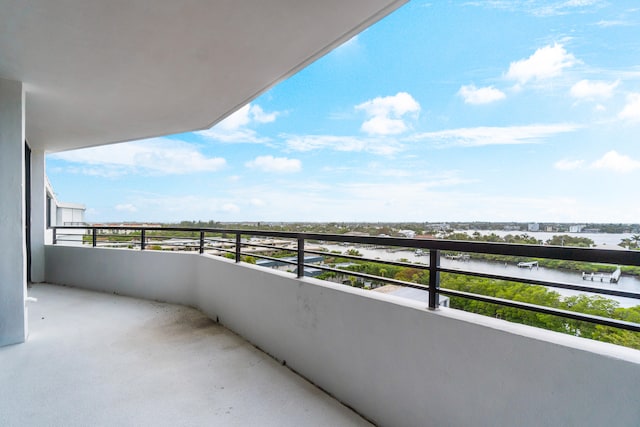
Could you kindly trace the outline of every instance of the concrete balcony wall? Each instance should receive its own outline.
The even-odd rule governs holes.
[[[640,352],[633,350],[448,309],[430,312],[421,303],[308,278],[298,279],[289,274],[203,255],[108,249],[46,246],[46,278],[49,282],[195,306],[261,348],[379,425],[408,426],[422,425],[531,426],[546,425],[615,426],[637,425],[640,419],[640,408],[637,404],[637,386],[640,382]]]
[[[98,291],[180,304],[195,307],[195,292],[197,281],[197,257],[186,253],[174,253],[170,254],[151,251],[140,251],[69,246],[60,246],[46,245],[45,249],[46,265],[46,282],[67,285]]]

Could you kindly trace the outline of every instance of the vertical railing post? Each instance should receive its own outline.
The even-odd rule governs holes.
[[[236,263],[239,263],[241,260],[241,235],[238,231],[238,233],[236,233]]]
[[[304,238],[302,237],[298,237],[297,242],[297,277],[301,279],[304,275],[304,253],[305,255],[304,246]]]
[[[58,229],[54,228],[53,229],[52,241],[53,245],[57,244],[57,230]]]
[[[430,249],[429,254],[430,254],[429,275],[429,298],[428,307],[430,310],[434,310],[438,308],[438,292],[440,284],[440,274],[439,270],[440,264],[440,254],[439,250],[435,249]]]
[[[200,236],[199,249],[199,253],[202,254],[204,253],[204,231],[200,231]]]
[[[140,244],[141,250],[145,250],[145,229],[141,229],[141,239]]]
[[[92,247],[96,247],[97,243],[97,230],[94,226],[94,228],[92,228]]]

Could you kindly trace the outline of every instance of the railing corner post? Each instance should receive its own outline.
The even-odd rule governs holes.
[[[236,263],[239,263],[241,260],[241,235],[238,231],[236,234],[236,255],[235,259]]]
[[[53,228],[52,240],[52,244],[55,245],[57,244],[57,229],[55,228]]]
[[[205,232],[204,231],[200,231],[199,251],[200,255],[204,253],[204,236]]]
[[[304,238],[302,237],[298,237],[297,242],[297,277],[300,278],[304,277]]]
[[[141,239],[140,244],[141,250],[145,250],[145,229],[141,229]]]
[[[439,298],[440,274],[439,267],[440,269],[440,251],[436,249],[430,249],[429,253],[430,257],[429,272],[429,298],[428,307],[430,310],[434,310],[438,308],[439,304],[438,300]]]
[[[92,247],[96,247],[97,245],[97,230],[94,226],[94,228],[92,228]]]

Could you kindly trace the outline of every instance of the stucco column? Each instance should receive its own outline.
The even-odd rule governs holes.
[[[0,78],[0,249],[0,346],[24,342],[27,335],[27,322],[25,302],[26,294],[25,187],[24,169],[25,141],[25,98],[22,83]]]
[[[46,189],[45,166],[45,155],[44,151],[38,150],[33,150],[31,156],[31,282],[36,283],[45,282],[45,256],[44,252],[46,221]]]

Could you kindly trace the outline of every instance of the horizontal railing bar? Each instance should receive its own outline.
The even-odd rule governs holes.
[[[439,293],[451,296],[460,297],[493,304],[532,311],[544,314],[548,314],[580,321],[584,321],[606,326],[614,327],[637,332],[640,332],[640,324],[618,320],[571,311],[542,306],[482,295],[444,288],[440,288]]]
[[[640,294],[636,293],[611,289],[597,288],[560,282],[550,282],[532,279],[522,278],[484,273],[465,270],[461,270],[444,268],[439,268],[439,272],[469,276],[514,282],[558,288],[574,290],[592,293],[603,294],[631,298],[640,299]]]
[[[262,230],[241,230],[229,229],[195,228],[144,227],[148,231],[183,231],[233,234],[294,239],[301,238],[308,240],[369,244],[402,247],[418,249],[432,249],[446,251],[480,253],[521,257],[555,259],[621,265],[640,266],[640,251],[620,250],[609,250],[605,249],[531,245],[487,242],[428,239],[417,239],[390,237],[333,235],[314,233],[283,232]],[[94,228],[120,230],[141,230],[143,227],[123,227],[56,226],[52,229],[80,229],[85,230]]]
[[[264,255],[255,254],[246,252],[241,252],[242,255],[247,256],[251,256],[255,258],[264,259],[291,265],[297,265],[297,261],[292,261],[286,260],[282,258],[277,258]]]
[[[428,286],[423,285],[416,283],[403,281],[395,279],[378,276],[347,270],[338,269],[319,265],[309,264],[304,264],[305,267],[319,269],[324,271],[333,272],[340,274],[349,275],[362,278],[385,282],[402,286],[414,288],[422,290],[428,291]]]
[[[336,254],[328,252],[309,250],[305,249],[305,253],[309,253],[317,255],[321,255],[329,257],[342,258],[346,258],[350,259],[382,264],[389,265],[411,268],[421,269],[428,270],[429,268],[428,264],[416,264],[403,262],[368,258],[365,257]]]
[[[286,248],[279,246],[260,244],[248,242],[242,242],[243,246],[259,247],[262,248],[278,250],[292,252],[296,252],[298,248]]]
[[[214,251],[218,251],[228,253],[235,254],[236,253],[234,249],[215,248],[214,248],[208,248],[210,249],[205,249],[205,254],[206,252],[206,250]],[[212,254],[208,254],[206,255],[210,255]]]

